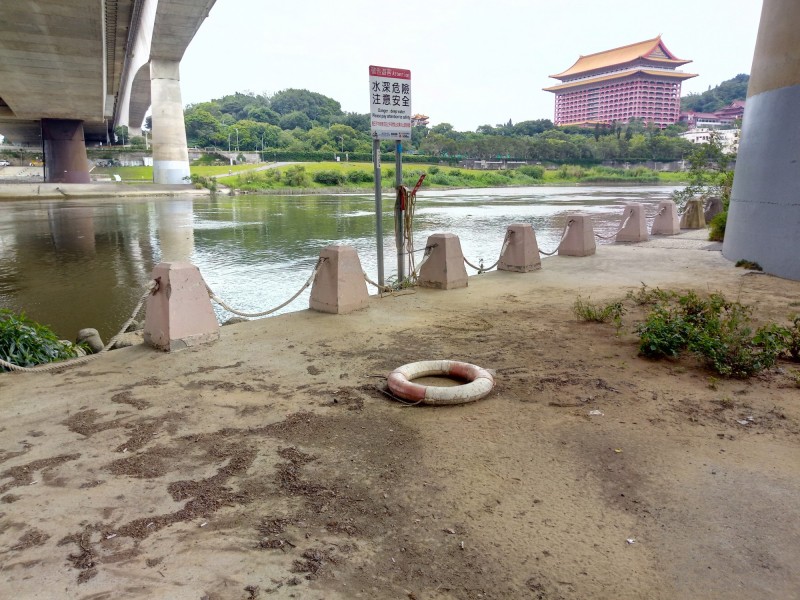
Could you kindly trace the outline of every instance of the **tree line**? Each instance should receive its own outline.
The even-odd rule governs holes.
[[[343,111],[339,102],[321,94],[302,89],[287,89],[272,95],[239,92],[206,102],[188,105],[184,111],[187,139],[190,146],[223,150],[295,153],[307,152],[371,154],[370,115]],[[684,159],[691,151],[693,144],[677,136],[685,129],[675,124],[663,130],[639,120],[591,127],[555,127],[549,118],[479,126],[475,131],[458,131],[446,122],[432,127],[417,126],[412,129],[412,139],[407,151],[434,157],[489,159],[510,158],[534,161],[571,162],[596,162],[606,160],[648,160],[667,161]],[[394,145],[387,143],[384,150],[390,151]]]

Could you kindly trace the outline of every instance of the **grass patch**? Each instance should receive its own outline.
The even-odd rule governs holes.
[[[613,321],[619,330],[622,326],[622,318],[626,311],[623,302],[645,309],[644,319],[633,327],[639,339],[639,355],[653,359],[676,358],[689,354],[699,358],[707,368],[725,377],[747,378],[773,366],[782,358],[800,362],[800,315],[790,315],[790,326],[770,322],[755,329],[753,322],[753,307],[726,299],[722,294],[716,293],[702,296],[693,291],[681,293],[648,288],[644,284],[640,290],[628,293],[624,301],[597,305],[578,297],[572,309],[579,319],[603,323]]]

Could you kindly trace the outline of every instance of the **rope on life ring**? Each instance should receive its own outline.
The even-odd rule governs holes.
[[[448,405],[472,402],[487,396],[492,390],[495,384],[493,376],[486,370],[473,364],[447,360],[411,362],[396,369],[388,375],[388,388],[397,397],[410,401],[433,405]],[[413,382],[417,378],[436,375],[452,377],[467,380],[466,384],[448,387],[430,386],[421,385]]]

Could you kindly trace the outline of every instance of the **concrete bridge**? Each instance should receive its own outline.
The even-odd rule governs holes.
[[[179,65],[187,47],[217,0],[0,0],[0,133],[15,143],[42,145],[45,157],[45,177],[48,182],[89,183],[89,175],[85,143],[108,143],[115,127],[123,124],[138,134],[147,109],[152,106],[153,128],[154,181],[158,183],[183,183],[189,169],[180,87]]]

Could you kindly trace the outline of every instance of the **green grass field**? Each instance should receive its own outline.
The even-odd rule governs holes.
[[[137,166],[135,167],[97,167],[92,172],[93,175],[101,174],[111,176],[115,174],[119,175],[123,181],[132,182],[151,182],[153,177],[153,167]],[[231,170],[235,173],[255,168],[254,165],[237,165],[229,166],[226,165],[222,166],[190,166],[191,173],[206,177],[216,175],[228,174]]]
[[[556,169],[546,169],[540,178],[516,170],[496,171],[483,171],[436,165],[411,163],[403,165],[404,185],[412,187],[421,174],[427,174],[423,188],[451,188],[455,187],[474,188],[543,185],[566,185],[582,183],[643,185],[666,184],[680,185],[687,182],[687,173],[657,172],[637,167],[629,170],[611,169],[603,167],[581,167],[565,165]],[[339,162],[313,162],[279,167],[274,169],[257,171],[258,165],[247,164],[228,166],[190,166],[191,173],[204,177],[216,176],[222,185],[250,191],[299,188],[308,189],[365,190],[374,188],[373,163]],[[104,167],[94,169],[93,174],[118,175],[126,182],[151,182],[153,174],[153,167]],[[393,187],[395,179],[394,162],[382,163],[383,188]],[[314,180],[324,174],[329,184]]]

